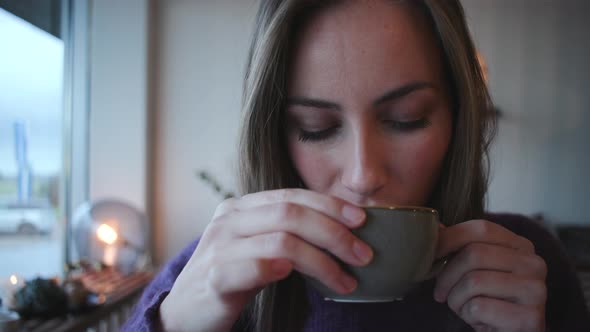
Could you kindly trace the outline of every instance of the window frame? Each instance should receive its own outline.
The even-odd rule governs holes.
[[[150,0],[62,0],[64,13],[62,24],[65,44],[64,83],[64,161],[63,209],[66,220],[64,267],[74,261],[72,218],[77,208],[85,202],[109,198],[129,202],[148,216],[146,234],[149,246],[153,245],[151,237],[151,199],[152,181],[149,182],[153,152],[152,136],[153,100],[149,93],[151,89],[150,80],[154,72],[150,62],[150,52],[155,37],[152,17],[154,1]],[[124,141],[115,143],[107,137],[114,135],[110,124],[116,124],[120,127],[130,129]],[[113,98],[109,98],[122,95],[126,96],[123,101]]]
[[[64,276],[67,272],[67,265],[73,261],[72,239],[72,218],[77,207],[89,198],[89,169],[88,165],[89,155],[89,132],[90,70],[90,38],[91,14],[88,0],[62,0],[62,34],[64,42],[63,118],[63,155],[61,199],[61,209],[64,213],[65,221],[63,250]]]

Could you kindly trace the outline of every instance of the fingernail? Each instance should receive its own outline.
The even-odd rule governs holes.
[[[357,240],[353,242],[353,251],[355,255],[361,262],[361,263],[366,264],[371,261],[371,260],[373,256],[373,252],[371,248],[362,242]]]
[[[272,270],[275,275],[279,277],[285,276],[291,272],[292,267],[291,263],[287,260],[281,259],[283,260],[277,260],[272,263]]]
[[[357,286],[357,282],[354,278],[344,273],[340,279],[340,283],[342,287],[345,292],[352,292]]]
[[[357,226],[361,224],[365,217],[365,211],[361,208],[348,205],[344,205],[342,209],[342,216],[348,221],[350,226]]]

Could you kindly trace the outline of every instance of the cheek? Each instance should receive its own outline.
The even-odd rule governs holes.
[[[413,182],[421,182],[427,179],[437,176],[444,157],[444,153],[440,153],[442,149],[433,149],[432,146],[427,146],[422,149],[419,148],[407,154],[411,157],[404,159],[406,160],[403,167],[405,175],[403,179]]]
[[[425,204],[427,203],[438,180],[443,163],[449,146],[450,136],[445,128],[444,132],[434,133],[425,136],[411,143],[406,145],[404,156],[398,163],[399,182],[401,182],[402,186],[409,195],[414,204]]]
[[[327,192],[331,185],[333,179],[336,173],[336,166],[335,161],[331,158],[329,154],[322,150],[321,148],[303,144],[296,138],[289,138],[289,152],[294,166],[305,185],[308,189],[320,192]]]

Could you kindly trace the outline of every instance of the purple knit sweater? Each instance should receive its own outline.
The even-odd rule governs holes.
[[[323,332],[328,331],[474,331],[446,306],[433,300],[434,281],[430,280],[424,283],[400,302],[369,304],[339,303],[326,301],[310,287],[307,292],[311,310],[305,325],[305,331]],[[537,252],[545,261],[548,267],[547,285],[548,295],[546,307],[546,318],[548,331],[590,331],[590,317],[583,298],[580,284],[574,269],[557,240],[548,232],[537,224],[522,216],[506,214],[490,214],[487,219],[503,226],[515,233],[527,238],[533,242]],[[169,262],[146,289],[130,318],[123,327],[123,331],[157,331],[159,327],[159,306],[170,290],[177,277],[197,246],[197,240],[181,252],[177,257]]]

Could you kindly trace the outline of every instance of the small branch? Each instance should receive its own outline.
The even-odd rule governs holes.
[[[232,192],[224,190],[222,186],[210,175],[205,171],[196,171],[196,175],[204,182],[210,186],[214,191],[225,199],[231,198],[237,196]]]

